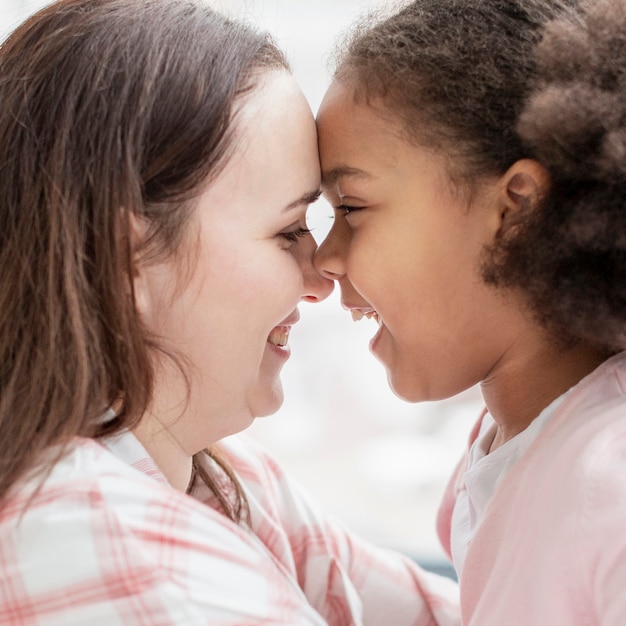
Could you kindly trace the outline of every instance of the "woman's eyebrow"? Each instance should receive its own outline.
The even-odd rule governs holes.
[[[347,166],[339,166],[322,173],[322,187],[329,187],[335,184],[340,179],[346,177],[358,177],[369,178],[372,176],[365,171],[358,168]]]
[[[292,202],[285,207],[283,211],[286,212],[303,205],[308,205],[313,203],[318,200],[321,195],[321,189],[316,189],[316,190],[302,194],[304,195]]]

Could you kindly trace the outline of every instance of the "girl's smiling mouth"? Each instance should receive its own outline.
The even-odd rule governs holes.
[[[375,319],[379,325],[383,323],[378,313],[373,309],[355,309],[351,309],[351,313],[353,321],[360,321],[364,316],[368,319]]]

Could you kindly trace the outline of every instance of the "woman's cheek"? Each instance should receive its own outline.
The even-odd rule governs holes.
[[[250,310],[271,310],[276,324],[293,311],[303,294],[303,275],[300,265],[294,257],[287,251],[279,249],[274,249],[271,254],[262,255],[250,261],[253,271],[248,270],[249,274],[247,284],[248,300],[253,300],[248,305],[254,307]]]

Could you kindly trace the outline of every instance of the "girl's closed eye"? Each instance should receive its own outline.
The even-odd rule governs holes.
[[[361,207],[344,204],[341,204],[336,207],[336,211],[342,211],[345,218],[352,213],[360,211],[365,209],[365,207]]]

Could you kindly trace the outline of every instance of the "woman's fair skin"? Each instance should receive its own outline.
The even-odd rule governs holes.
[[[135,432],[173,486],[184,490],[190,480],[191,456],[225,436],[244,430],[255,417],[274,413],[284,400],[279,372],[289,356],[288,334],[299,318],[298,303],[303,300],[313,302],[326,298],[332,290],[332,282],[318,274],[311,263],[316,244],[306,228],[305,214],[308,206],[319,195],[320,179],[315,124],[310,108],[291,75],[284,71],[272,71],[252,93],[243,96],[236,118],[237,129],[236,154],[199,198],[184,241],[182,253],[157,264],[140,264],[134,284],[140,314],[149,331],[156,334],[179,359],[189,379],[167,356],[159,360],[153,403]]]
[[[386,368],[391,387],[402,398],[413,401],[442,399],[480,383],[488,407],[499,427],[493,448],[522,431],[545,406],[593,369],[607,356],[584,346],[565,349],[554,343],[525,307],[521,293],[496,289],[484,283],[480,272],[483,249],[514,225],[515,217],[535,203],[550,180],[539,163],[526,159],[515,162],[502,176],[485,177],[470,191],[454,181],[450,169],[454,157],[409,141],[400,122],[376,106],[356,100],[351,83],[336,80],[327,93],[317,115],[324,195],[335,208],[334,226],[316,254],[316,267],[326,276],[340,282],[343,304],[357,318],[366,313],[377,318],[381,326],[369,347]]]

